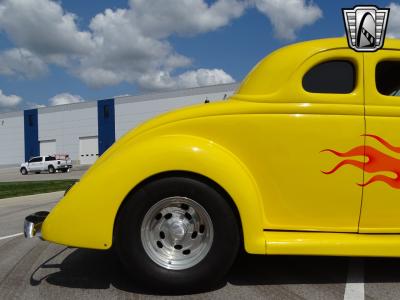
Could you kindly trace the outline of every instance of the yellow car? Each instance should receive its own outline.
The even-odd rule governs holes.
[[[67,193],[50,213],[42,212],[28,216],[25,222],[26,236],[41,235],[44,240],[70,246],[97,249],[115,248],[125,266],[136,279],[161,289],[196,289],[219,281],[227,273],[241,246],[250,254],[296,255],[387,256],[400,257],[400,98],[396,97],[400,88],[400,41],[387,39],[383,49],[373,53],[361,53],[350,50],[344,37],[299,43],[277,50],[261,61],[250,73],[233,96],[228,100],[190,107],[166,114],[149,121],[128,133],[110,148]]]

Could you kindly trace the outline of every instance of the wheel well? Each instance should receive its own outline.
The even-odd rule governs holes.
[[[228,192],[217,183],[209,178],[200,174],[186,171],[168,171],[151,176],[147,178],[134,187],[124,199],[121,204],[118,210],[117,214],[115,218],[114,225],[113,240],[115,240],[115,235],[118,229],[118,224],[119,216],[126,202],[130,195],[134,193],[142,187],[150,182],[161,179],[171,177],[181,177],[194,179],[202,182],[212,187],[227,201],[231,208],[239,225],[240,237],[240,243],[242,248],[244,249],[243,238],[243,233],[242,224],[239,212],[236,205],[231,197]]]

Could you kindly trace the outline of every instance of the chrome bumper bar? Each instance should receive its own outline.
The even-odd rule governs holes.
[[[50,212],[44,211],[41,211],[34,213],[26,217],[24,223],[24,232],[25,238],[32,238],[37,236],[41,237],[41,228],[44,221],[49,213]]]

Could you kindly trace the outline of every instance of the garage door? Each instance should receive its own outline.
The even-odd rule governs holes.
[[[56,154],[56,140],[54,139],[52,140],[45,140],[39,141],[40,149],[40,155],[43,156],[52,155]]]
[[[93,164],[96,160],[98,156],[98,137],[96,136],[90,136],[86,137],[79,137],[80,157],[79,155],[80,164]]]

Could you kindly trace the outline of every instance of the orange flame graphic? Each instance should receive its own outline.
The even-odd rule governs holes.
[[[400,159],[388,155],[370,146],[358,146],[346,152],[342,153],[331,149],[325,149],[320,152],[329,152],[334,154],[339,157],[349,158],[355,156],[365,156],[365,162],[352,159],[346,159],[337,164],[331,171],[321,171],[325,174],[331,174],[335,172],[344,165],[352,165],[358,168],[362,169],[366,172],[371,173],[386,171],[394,173],[397,177],[393,178],[383,175],[376,175],[374,176],[366,182],[358,185],[362,186],[366,186],[374,182],[378,182],[379,181],[384,182],[393,188],[400,189]],[[396,147],[390,144],[382,138],[378,136],[370,134],[367,134],[362,136],[370,137],[378,141],[388,149],[396,153],[400,153],[400,147]]]

